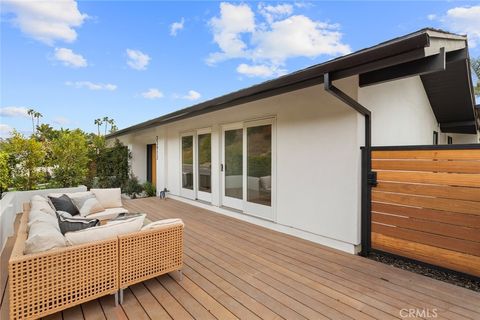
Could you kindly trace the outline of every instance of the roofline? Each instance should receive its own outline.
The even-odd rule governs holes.
[[[438,38],[442,36],[446,39],[466,41],[466,36],[458,35],[441,30],[430,28],[425,28],[418,31],[380,43],[376,45],[318,64],[291,73],[286,75],[245,88],[167,114],[117,131],[106,136],[107,139],[118,137],[135,131],[139,131],[177,121],[183,119],[253,101],[291,91],[286,88],[291,86],[295,90],[323,83],[323,74],[340,71],[351,70],[378,60],[420,50],[419,54],[425,55],[424,49],[430,46],[430,37]],[[334,80],[354,75],[348,72],[343,72],[342,76],[334,78]]]

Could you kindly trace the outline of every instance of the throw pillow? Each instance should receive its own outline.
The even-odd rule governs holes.
[[[100,223],[98,219],[88,219],[70,218],[66,218],[61,215],[57,213],[59,227],[62,234],[65,235],[65,233],[70,232],[77,231],[96,226]]]
[[[122,207],[121,194],[121,189],[119,188],[111,188],[109,189],[91,189],[90,191],[95,195],[97,199],[104,208],[113,208]]]
[[[79,211],[80,215],[84,217],[94,213],[96,213],[104,211],[105,209],[99,202],[93,194],[89,194],[81,197],[70,197],[73,203]]]
[[[55,207],[56,211],[65,211],[69,213],[73,216],[74,215],[78,215],[79,213],[78,209],[75,206],[70,198],[66,195],[63,195],[57,198],[48,196],[53,206]]]

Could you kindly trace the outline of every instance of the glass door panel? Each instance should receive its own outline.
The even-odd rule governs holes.
[[[198,199],[211,202],[211,133],[206,133],[204,134],[198,134],[197,139],[198,152],[197,153],[197,167],[198,165],[197,174],[198,191],[197,195]]]
[[[269,123],[268,125],[264,125],[247,128],[247,201],[249,202],[271,207],[272,193],[272,127]]]
[[[182,195],[192,198],[194,194],[193,192],[194,188],[194,182],[193,161],[194,157],[193,136],[182,136],[181,141],[181,145],[182,151],[181,149],[182,159]]]
[[[223,203],[224,205],[238,209],[242,209],[243,193],[243,128],[238,129],[228,130],[224,130],[224,159],[223,163],[224,179],[224,196]]]

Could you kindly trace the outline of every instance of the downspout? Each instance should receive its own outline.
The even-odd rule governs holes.
[[[368,255],[371,248],[371,189],[372,185],[376,185],[376,178],[375,173],[372,173],[371,156],[371,112],[358,102],[332,84],[332,81],[329,73],[324,73],[324,89],[329,93],[352,108],[356,111],[364,116],[365,122],[365,145],[362,149],[362,156],[361,201],[361,250],[360,255],[364,256]]]

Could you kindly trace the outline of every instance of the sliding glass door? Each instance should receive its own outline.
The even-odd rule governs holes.
[[[274,219],[273,199],[274,173],[274,149],[273,120],[264,120],[260,121],[250,122],[225,127],[223,131],[223,173],[224,184],[222,202],[223,205],[237,209],[249,214],[272,220]]]

